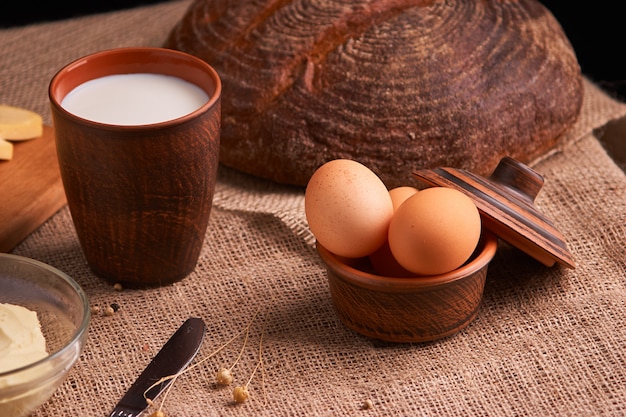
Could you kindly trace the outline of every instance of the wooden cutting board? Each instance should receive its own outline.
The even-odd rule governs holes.
[[[0,252],[9,252],[19,243],[66,204],[66,200],[61,180],[55,146],[53,128],[44,125],[43,135],[35,139],[14,143],[13,159],[6,161],[0,161]]]

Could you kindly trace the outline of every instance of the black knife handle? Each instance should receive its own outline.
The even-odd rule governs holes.
[[[140,375],[131,386],[112,412],[109,417],[136,417],[148,406],[144,396],[144,392],[149,399],[154,400],[173,380],[171,378],[150,388],[154,384],[163,378],[177,374],[187,366],[195,356],[201,345],[206,327],[202,319],[198,318],[188,318],[165,344]]]

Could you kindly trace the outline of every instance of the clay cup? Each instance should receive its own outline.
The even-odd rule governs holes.
[[[211,209],[219,161],[221,80],[215,70],[202,60],[182,52],[161,48],[119,48],[97,52],[79,59],[63,67],[50,81],[49,93],[60,171],[71,215],[82,250],[90,267],[95,274],[109,281],[131,287],[141,287],[165,285],[181,280],[194,270],[203,246]],[[181,117],[149,124],[125,125],[101,123],[77,116],[64,108],[61,103],[68,93],[85,82],[110,74],[148,73],[174,76],[200,87],[208,96],[208,101],[196,110]]]

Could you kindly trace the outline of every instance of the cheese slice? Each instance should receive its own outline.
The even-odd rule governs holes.
[[[42,118],[39,114],[29,110],[17,107],[0,104],[0,137],[9,140],[26,140],[38,137],[43,134],[43,122]]]
[[[0,137],[0,160],[11,160],[13,156],[13,145],[12,143],[5,140]]]

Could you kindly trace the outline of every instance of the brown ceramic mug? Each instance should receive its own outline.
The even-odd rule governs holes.
[[[79,59],[62,68],[51,80],[49,94],[60,169],[67,200],[80,244],[90,267],[99,276],[112,282],[134,287],[165,285],[180,280],[194,270],[203,245],[214,195],[219,158],[221,81],[215,70],[202,60],[182,52],[160,48],[139,47],[114,49],[98,52]],[[171,119],[139,124],[117,124],[78,116],[64,107],[64,98],[84,82],[115,74],[150,74],[172,76],[196,86],[206,93],[207,101],[191,112]],[[171,105],[167,99],[162,105]]]

